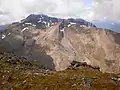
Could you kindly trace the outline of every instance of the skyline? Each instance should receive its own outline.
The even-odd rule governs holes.
[[[85,0],[58,0],[60,1],[52,0],[9,0],[11,1],[5,0],[0,0],[0,24],[4,24],[9,23],[16,21],[18,21],[24,18],[30,14],[38,13],[42,14],[46,14],[52,16],[54,16],[62,18],[70,18],[68,17],[77,18],[82,18],[86,20],[106,20],[119,21],[120,19],[120,11],[118,11],[119,6],[120,8],[120,4],[119,0]]]

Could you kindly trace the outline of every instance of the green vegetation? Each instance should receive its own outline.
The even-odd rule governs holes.
[[[98,70],[99,69],[95,69],[85,66],[81,66],[77,68],[72,69],[68,69],[64,71],[57,72],[49,70],[42,66],[36,61],[30,61],[20,57],[20,58],[12,54],[2,53],[0,53],[0,90],[120,90],[120,83],[118,82],[113,81],[111,78],[117,76],[113,74],[103,73]]]

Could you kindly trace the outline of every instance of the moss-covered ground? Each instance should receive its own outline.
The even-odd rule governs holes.
[[[111,79],[114,77],[118,75],[107,73],[103,73],[98,70],[99,69],[95,69],[85,66],[81,66],[77,68],[72,69],[68,69],[64,71],[58,71],[60,72],[52,71],[47,69],[41,65],[36,61],[33,60],[33,61],[26,60],[25,58],[19,58],[15,56],[13,56],[9,54],[4,53],[0,53],[0,90],[120,90],[120,82],[117,82]]]

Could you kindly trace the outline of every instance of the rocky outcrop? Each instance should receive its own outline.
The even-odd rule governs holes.
[[[41,62],[49,67],[53,67],[58,71],[67,69],[73,61],[81,62],[85,62],[89,65],[93,66],[94,67],[100,67],[100,70],[104,72],[112,72],[116,73],[120,72],[120,34],[115,32],[110,31],[106,31],[106,30],[94,27],[89,27],[83,26],[85,27],[80,27],[80,25],[74,24],[76,25],[71,25],[67,27],[60,28],[61,23],[58,23],[44,30],[29,27],[23,31],[23,29],[19,28],[20,29],[17,28],[15,29],[16,26],[12,27],[12,29],[11,30],[7,30],[1,34],[5,34],[6,36],[5,38],[0,40],[0,50],[3,51],[7,51],[11,52],[11,51],[18,55],[23,56],[29,59],[35,60],[39,60],[41,58],[45,58],[43,59],[47,61],[44,61],[41,60]],[[11,33],[10,34],[10,35],[7,34]],[[65,29],[63,30],[60,29]]]

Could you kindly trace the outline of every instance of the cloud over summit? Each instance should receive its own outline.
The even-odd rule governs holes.
[[[25,16],[30,14],[33,13],[42,13],[55,16],[66,18],[67,17],[81,17],[86,18],[88,15],[90,10],[87,9],[91,9],[86,6],[85,6],[83,2],[85,0],[0,0],[0,21],[3,23],[8,23],[12,21],[21,19],[25,17]],[[2,14],[5,13],[4,15]]]
[[[0,24],[9,23],[11,23],[13,21],[18,21],[28,15],[32,13],[42,13],[50,15],[64,18],[71,17],[78,17],[86,19],[106,19],[104,18],[111,19],[116,20],[116,19],[120,20],[120,11],[118,10],[120,6],[120,4],[119,0],[0,0]]]

